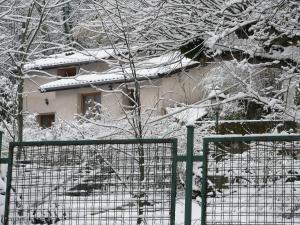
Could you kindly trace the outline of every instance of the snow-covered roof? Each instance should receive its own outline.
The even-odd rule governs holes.
[[[119,68],[114,68],[104,72],[85,75],[79,75],[75,77],[69,78],[63,78],[40,86],[40,90],[43,92],[62,90],[83,87],[87,87],[91,85],[98,85],[112,83],[125,82],[125,78],[128,82],[133,80],[133,76],[130,67],[125,65],[123,69]],[[136,75],[139,80],[153,79],[166,75],[171,74],[186,67],[198,65],[199,63],[187,58],[183,56],[178,52],[173,52],[161,56],[152,58],[136,63]]]
[[[102,48],[100,49],[93,49],[81,51],[73,51],[57,54],[51,55],[47,57],[35,60],[31,62],[24,65],[24,69],[26,70],[37,69],[47,69],[52,68],[69,65],[80,64],[94,62],[109,58],[113,55],[114,55],[114,49],[108,48]]]

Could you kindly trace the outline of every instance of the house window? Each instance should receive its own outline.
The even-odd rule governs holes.
[[[48,128],[52,126],[53,122],[55,122],[55,115],[54,113],[51,113],[47,114],[41,114],[38,116],[39,120],[39,125],[43,128]]]
[[[77,72],[77,68],[75,67],[70,67],[66,68],[62,68],[57,70],[57,75],[63,77],[70,77],[75,76]]]
[[[82,104],[81,105],[82,113],[85,115],[90,116],[88,117],[93,116],[99,114],[100,114],[101,110],[101,93],[91,93],[87,94],[82,94],[81,100]]]
[[[126,89],[125,91],[124,89],[123,104],[126,110],[127,109],[132,109],[134,108],[136,103],[135,100],[135,93],[133,89]]]

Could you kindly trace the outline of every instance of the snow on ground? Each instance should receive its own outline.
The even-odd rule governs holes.
[[[176,202],[175,224],[178,225],[184,225],[184,219],[185,203],[184,205],[185,200],[183,198],[179,198]],[[199,204],[199,202],[193,201],[192,204],[192,224],[195,224],[200,223],[201,219],[201,208]],[[121,225],[125,225],[124,222],[124,217],[129,216],[125,214],[120,209],[120,211],[119,215],[112,212],[110,215],[113,220],[108,224]],[[101,218],[101,214],[95,214],[94,216],[90,216],[86,215],[87,216],[86,220],[80,225],[94,225],[98,222],[101,221],[100,216]],[[77,218],[79,213],[74,211],[73,220],[65,220],[57,221],[56,225],[57,224],[61,225],[66,224],[77,224],[79,220],[76,220],[76,216]],[[14,221],[16,221],[22,222],[17,224],[28,224],[26,223],[30,221],[30,219],[25,222],[25,218],[20,217]],[[72,209],[74,210],[78,209],[79,204],[74,204],[74,200],[70,201],[71,204],[72,202]],[[156,220],[158,221],[152,221],[151,225],[163,225],[159,219]],[[169,214],[168,210],[167,212],[161,212],[161,216],[163,216],[167,217]],[[95,207],[95,213],[98,209],[97,205],[93,204],[95,205],[91,205],[91,207]],[[0,205],[0,210],[4,211],[4,205]],[[102,223],[107,224],[106,218],[103,218]],[[4,198],[0,197],[0,198],[4,203]],[[169,222],[165,221],[165,225]],[[157,218],[159,218],[159,215],[156,215]],[[147,216],[151,217],[151,215]],[[81,202],[82,204],[82,199]],[[79,203],[80,205],[80,200]]]
[[[224,99],[226,98],[226,95],[217,87],[209,93],[207,97],[208,98],[213,99],[211,98],[219,99],[217,98]]]
[[[209,184],[209,189],[215,190],[210,192],[207,201],[207,221],[213,221],[213,224],[294,224],[300,224],[300,209],[299,205],[300,199],[300,177],[299,175],[300,161],[298,157],[299,151],[299,142],[262,142],[256,143],[252,142],[244,146],[244,152],[234,153],[228,151],[228,147],[219,145],[219,148],[212,152],[208,158],[208,177],[213,178],[224,178],[222,185],[215,180]],[[242,146],[237,146],[240,152]]]
[[[207,205],[207,213],[208,211],[207,221],[214,222],[214,224],[228,224],[232,223],[239,224],[241,223],[246,224],[251,224],[256,222],[260,224],[300,224],[299,205],[292,205],[292,202],[299,202],[299,197],[295,197],[291,198],[292,195],[299,196],[299,190],[295,190],[294,185],[291,183],[285,185],[285,189],[282,188],[282,181],[278,181],[274,185],[263,188],[264,187],[252,188],[247,187],[236,189],[232,188],[223,191],[223,193],[216,197],[212,198],[208,198]],[[238,192],[241,197],[234,196],[230,193]]]
[[[176,203],[176,207],[175,222],[176,225],[184,225],[184,215],[185,205],[185,201],[183,198],[179,198]],[[201,220],[201,208],[200,203],[193,200],[192,203],[192,224],[200,224]]]
[[[178,113],[177,113],[172,116],[178,120],[178,121],[183,122],[186,124],[189,124],[193,123],[202,118],[208,114],[208,112],[207,108],[202,107],[198,106],[199,107],[191,108],[187,109]],[[166,110],[168,114],[171,114],[185,108],[187,107],[176,107],[170,108],[172,107],[167,107]]]

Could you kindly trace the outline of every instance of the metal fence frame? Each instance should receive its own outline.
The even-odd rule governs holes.
[[[3,133],[4,132],[0,131],[0,160],[1,158],[2,144],[2,139]]]
[[[298,135],[252,135],[248,136],[234,135],[227,136],[215,135],[217,136],[204,137],[203,140],[203,156],[202,185],[201,194],[202,202],[201,209],[202,207],[201,218],[201,225],[206,225],[207,220],[206,222],[207,196],[207,190],[208,184],[207,180],[208,172],[208,156],[209,144],[211,143],[234,142],[260,142],[258,141],[265,142],[277,142],[275,141],[283,142],[287,142],[300,141],[300,136]]]
[[[52,141],[30,142],[11,142],[9,146],[9,154],[8,158],[1,158],[0,163],[8,165],[7,174],[6,192],[5,201],[4,225],[9,225],[9,212],[10,196],[12,179],[13,159],[13,152],[15,147],[30,146],[35,145],[33,146],[54,145],[58,146],[69,145],[81,145],[104,144],[147,144],[170,143],[172,146],[171,152],[172,150],[172,173],[171,177],[172,181],[171,186],[171,200],[170,225],[175,225],[175,216],[176,194],[176,190],[177,186],[176,183],[177,175],[176,177],[177,171],[177,164],[178,160],[177,151],[177,139],[168,139],[123,139],[101,140],[90,140],[68,141]]]
[[[202,162],[202,179],[201,196],[202,200],[201,207],[201,225],[206,225],[206,216],[207,190],[208,184],[207,179],[208,173],[207,169],[208,163],[208,151],[210,143],[227,142],[232,142],[269,141],[281,141],[283,142],[300,141],[300,136],[296,135],[266,135],[254,136],[256,135],[246,136],[237,135],[223,136],[219,135],[206,137],[203,138],[203,155],[194,155],[194,126],[187,126],[187,146],[186,155],[177,155],[177,139],[129,139],[107,140],[94,140],[72,141],[54,141],[32,142],[18,142],[10,143],[9,152],[9,158],[0,158],[0,163],[8,164],[7,190],[11,190],[12,168],[13,163],[11,155],[14,147],[18,146],[43,145],[49,144],[62,145],[78,145],[101,144],[123,144],[146,143],[172,143],[172,169],[171,200],[170,225],[175,225],[175,211],[176,199],[177,177],[177,164],[180,162],[186,162],[186,171],[185,202],[184,225],[192,225],[191,215],[192,211],[192,200],[193,168],[193,162]],[[5,206],[5,221],[8,221],[9,209],[10,191],[8,191],[6,195]],[[1,141],[1,133],[0,131],[0,143]],[[8,222],[3,224],[8,225]]]
[[[78,145],[101,144],[120,144],[145,143],[172,143],[172,151],[173,155],[172,168],[172,177],[171,200],[170,224],[175,225],[175,218],[177,187],[177,166],[179,162],[186,162],[186,175],[185,202],[185,212],[184,225],[191,225],[192,199],[193,166],[193,162],[199,162],[203,161],[203,156],[200,155],[196,156],[193,154],[194,148],[193,142],[194,142],[194,126],[187,126],[187,148],[186,155],[177,155],[177,139],[126,139],[104,140],[93,140],[71,141],[52,141],[30,142],[11,142],[9,146],[9,156],[6,158],[0,158],[0,164],[8,164],[7,175],[7,184],[6,190],[9,190],[6,195],[5,202],[5,206],[4,225],[8,225],[9,213],[9,206],[12,177],[13,159],[12,154],[14,147],[19,146],[29,146],[34,145],[39,146],[52,144],[55,145]]]

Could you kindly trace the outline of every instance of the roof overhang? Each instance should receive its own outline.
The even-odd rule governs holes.
[[[171,76],[175,74],[177,74],[184,70],[188,70],[196,67],[200,65],[200,63],[193,63],[193,64],[186,66],[183,68],[178,68],[171,71],[167,73],[160,73],[155,75],[144,77],[146,76],[140,77],[135,78],[137,79],[131,78],[126,78],[126,80],[123,78],[111,80],[89,82],[71,85],[63,85],[54,87],[40,88],[39,87],[40,92],[44,93],[47,92],[61,91],[75,89],[89,87],[95,86],[99,86],[113,84],[130,83],[136,81],[134,80],[141,81],[152,80],[159,79],[165,77]]]
[[[95,63],[102,62],[105,60],[103,59],[96,59],[98,60],[93,60],[83,61],[72,63],[64,63],[52,65],[46,65],[33,67],[27,70],[45,70],[61,68],[69,67],[73,67],[77,66],[90,64]],[[106,59],[111,59],[112,57],[108,58]]]
[[[115,54],[114,49],[110,48],[108,48],[102,47],[104,48],[93,49],[89,49],[81,51],[76,51],[66,52],[50,55],[46,57],[33,60],[33,61],[29,62],[23,66],[23,69],[28,71],[33,70],[42,70],[73,66],[87,64],[95,63],[103,61],[112,59]]]

